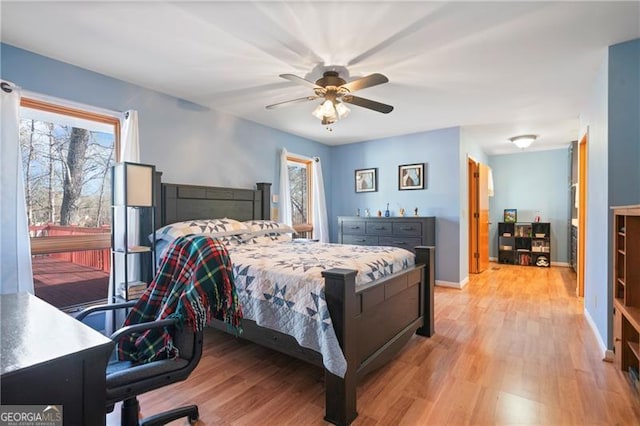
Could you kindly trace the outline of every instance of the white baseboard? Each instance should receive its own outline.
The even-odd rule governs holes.
[[[599,345],[605,361],[612,361],[614,357],[613,355],[613,351],[607,349],[607,347],[602,338],[596,325],[587,309],[583,309],[584,315],[594,334]]]
[[[445,287],[461,289],[465,287],[468,283],[469,281],[469,277],[465,277],[461,282],[452,282],[448,281],[438,280],[435,281],[435,285]]]
[[[560,262],[552,261],[551,264],[553,266],[570,267],[571,265],[567,262]],[[490,257],[489,260],[489,261],[494,262],[498,262],[498,258],[494,257]]]

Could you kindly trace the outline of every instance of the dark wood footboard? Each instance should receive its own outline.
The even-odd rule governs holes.
[[[325,420],[338,425],[350,424],[357,416],[356,391],[358,380],[368,373],[390,361],[404,346],[414,333],[430,336],[434,333],[433,316],[433,259],[436,250],[432,247],[417,247],[416,267],[405,272],[355,291],[355,271],[339,269],[332,269],[322,272],[325,279],[325,296],[335,331],[347,362],[347,371],[342,379],[325,370]]]

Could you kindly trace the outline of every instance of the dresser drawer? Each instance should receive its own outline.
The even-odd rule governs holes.
[[[393,231],[393,235],[400,236],[415,236],[420,237],[422,234],[422,227],[421,223],[411,222],[394,222],[392,227]]]
[[[391,246],[403,248],[413,251],[414,247],[422,245],[421,238],[419,237],[383,236],[378,238],[379,245],[384,246]]]
[[[365,235],[365,221],[346,221],[342,223],[342,233],[345,235],[349,234],[360,235]]]
[[[378,236],[360,235],[343,235],[343,244],[364,245],[378,245]]]
[[[374,221],[367,222],[365,227],[367,235],[392,235],[392,223],[389,221],[382,221],[372,220]]]

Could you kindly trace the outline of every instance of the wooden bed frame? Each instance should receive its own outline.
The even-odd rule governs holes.
[[[356,291],[355,284],[356,271],[343,269],[331,269],[324,271],[326,301],[337,337],[347,362],[347,370],[344,378],[338,377],[325,370],[325,420],[338,425],[350,424],[357,416],[356,403],[356,387],[360,378],[391,360],[415,333],[425,336],[434,335],[433,298],[435,247],[416,247],[416,266],[402,273],[376,282]],[[162,193],[156,222],[160,226],[184,220],[228,217],[239,220],[270,219],[270,183],[258,183],[256,190],[173,184],[160,184],[158,179],[156,190]],[[273,330],[261,327],[251,320],[243,320],[243,332],[240,337],[324,368],[321,354],[299,345],[293,337]],[[221,322],[215,321],[210,325],[227,333],[227,326]]]

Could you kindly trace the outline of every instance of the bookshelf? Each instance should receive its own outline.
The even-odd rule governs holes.
[[[500,263],[529,266],[549,267],[551,262],[550,223],[546,222],[520,222],[516,223],[500,222],[498,226],[498,262]]]
[[[640,256],[640,206],[613,207],[614,224],[613,229],[613,299],[614,303],[613,316],[613,328],[615,363],[622,371],[626,373],[632,386],[636,391],[640,391],[640,381],[639,377],[640,367],[640,265],[637,260]]]

